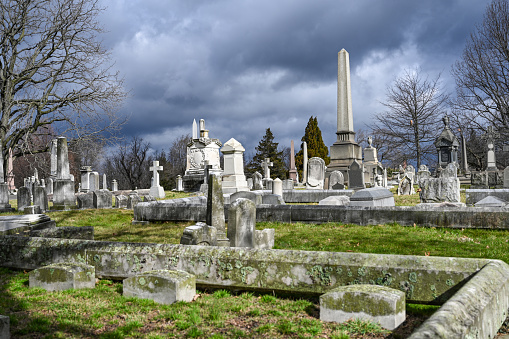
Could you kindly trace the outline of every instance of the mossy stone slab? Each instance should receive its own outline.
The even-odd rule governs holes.
[[[0,315],[0,339],[9,339],[10,337],[10,319],[8,316]]]
[[[378,322],[383,327],[392,330],[397,327],[404,321],[406,316],[405,307],[405,293],[385,286],[371,285],[349,285],[336,288],[320,296],[320,320],[341,323],[346,321],[352,318],[365,320],[373,322]]]
[[[186,272],[177,270],[151,270],[123,280],[123,295],[126,296],[153,300],[157,303],[164,304],[171,304],[177,301],[184,301],[188,302],[192,301],[196,293],[196,280],[195,276]]]
[[[33,270],[29,274],[29,287],[39,287],[49,291],[59,291],[71,289],[94,288],[95,286],[95,267],[93,266],[81,263],[56,263]]]

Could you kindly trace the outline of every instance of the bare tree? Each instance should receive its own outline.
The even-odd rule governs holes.
[[[123,80],[112,70],[108,52],[102,47],[98,35],[103,32],[97,20],[98,14],[102,11],[97,0],[1,0],[0,8],[0,138],[3,142],[4,157],[11,147],[17,155],[47,151],[48,145],[33,144],[30,136],[34,134],[43,134],[49,132],[43,127],[51,125],[55,133],[59,135],[65,134],[71,139],[104,134],[115,130],[122,122],[116,113],[126,94],[122,86]]]
[[[464,116],[464,120],[468,122],[469,127],[479,129],[477,134],[482,135],[488,125],[492,125],[502,136],[501,140],[508,140],[509,136],[509,29],[509,4],[507,0],[494,0],[487,7],[482,24],[477,26],[467,42],[460,60],[456,62],[451,70],[456,82],[456,98],[453,102],[454,108]]]
[[[142,138],[134,136],[131,140],[129,144],[120,145],[117,151],[112,155],[106,158],[105,165],[105,172],[108,177],[117,180],[120,189],[150,188],[151,184],[151,173],[148,171],[151,164],[152,158],[149,153],[150,147],[150,143],[144,142]]]
[[[191,139],[191,134],[183,135],[176,138],[172,143],[169,149],[167,161],[167,165],[164,170],[164,175],[169,184],[169,187],[172,189],[176,187],[176,179],[178,175],[183,176],[185,172],[187,165],[187,146]]]
[[[374,134],[381,138],[388,139],[391,143],[391,147],[394,152],[393,158],[399,158],[404,155],[405,160],[415,161],[418,167],[424,160],[431,161],[433,155],[436,151],[432,143],[440,131],[438,127],[440,122],[439,116],[445,112],[448,95],[442,91],[440,84],[440,75],[433,79],[421,76],[421,69],[406,70],[404,74],[396,79],[392,85],[387,88],[387,100],[381,103],[388,109],[374,116],[375,122],[371,127]]]

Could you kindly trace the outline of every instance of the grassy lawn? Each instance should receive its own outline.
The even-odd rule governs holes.
[[[171,305],[158,305],[151,301],[122,297],[122,282],[100,280],[95,289],[58,292],[47,292],[41,289],[28,289],[28,272],[17,272],[0,268],[0,314],[9,315],[11,322],[11,335],[15,338],[165,338],[169,337],[208,338],[370,338],[405,337],[404,329],[392,334],[371,323],[353,321],[343,324],[333,324],[319,321],[318,300],[269,294],[255,294],[241,291],[236,293],[223,290],[209,291],[199,291],[195,301],[191,303],[178,303]],[[509,231],[445,229],[383,225],[362,226],[331,223],[317,225],[299,223],[293,224],[264,222],[257,224],[257,229],[276,228],[275,248],[300,250],[421,255],[501,259],[509,263]],[[58,226],[94,226],[96,240],[163,243],[178,244],[184,228],[192,223],[155,223],[147,225],[132,225],[133,211],[112,209],[53,212],[49,214]],[[407,312],[416,324],[422,322],[436,307],[407,304]],[[394,197],[397,204],[418,204],[418,196]],[[167,196],[173,198],[186,196],[180,193],[167,192]]]

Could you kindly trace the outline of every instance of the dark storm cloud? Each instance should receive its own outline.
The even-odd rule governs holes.
[[[339,1],[335,0],[309,1],[282,0],[208,1],[129,1],[111,0],[104,3],[109,9],[100,17],[109,33],[104,36],[106,45],[111,48],[118,67],[125,77],[132,96],[126,103],[124,111],[132,116],[123,132],[128,135],[140,135],[151,141],[155,148],[168,147],[174,137],[191,132],[192,119],[204,118],[212,136],[224,142],[233,137],[243,143],[247,153],[252,153],[267,127],[271,127],[277,141],[288,147],[292,138],[298,144],[310,115],[317,116],[326,144],[334,143],[336,123],[336,98],[337,52],[344,47],[350,54],[355,128],[370,122],[370,116],[381,109],[379,103],[384,97],[386,85],[406,68],[419,67],[433,76],[442,71],[444,84],[449,89],[453,88],[449,73],[452,63],[459,58],[468,35],[481,20],[487,1],[390,1]]]

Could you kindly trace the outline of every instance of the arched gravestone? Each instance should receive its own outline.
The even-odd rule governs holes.
[[[349,189],[364,189],[365,187],[364,182],[364,178],[363,167],[360,163],[355,160],[354,160],[350,166],[348,175],[349,179],[348,186]]]
[[[306,185],[306,189],[323,189],[324,182],[325,176],[325,170],[326,168],[324,160],[318,157],[314,157],[308,160],[308,167]]]
[[[336,170],[332,172],[331,173],[329,177],[329,189],[344,189],[344,177],[342,172],[337,170]]]
[[[255,172],[253,175],[252,180],[253,178],[253,190],[263,190],[262,180],[262,176],[259,172]]]

